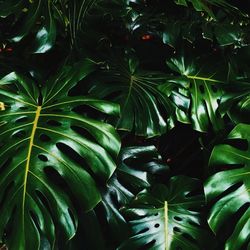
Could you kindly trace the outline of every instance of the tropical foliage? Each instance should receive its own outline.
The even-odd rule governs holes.
[[[247,3],[231,0],[107,0],[0,0],[0,216],[0,249],[19,250],[72,250],[85,249],[112,250],[116,249],[193,250],[241,250],[250,249],[250,183],[249,179],[250,157],[250,13]]]

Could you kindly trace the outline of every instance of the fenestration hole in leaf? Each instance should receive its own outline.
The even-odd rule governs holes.
[[[174,227],[173,230],[175,233],[181,233],[181,231],[178,227]]]
[[[59,187],[62,191],[66,191],[67,190],[68,192],[68,187],[67,183],[58,172],[53,166],[48,166],[44,168],[44,171],[49,180]]]
[[[68,208],[68,212],[71,219],[73,223],[75,228],[77,227],[77,222],[76,224],[75,218],[72,211]]]
[[[147,232],[148,230],[149,232],[149,228],[144,228],[137,233],[138,234],[142,234]]]
[[[28,117],[26,116],[24,116],[15,120],[15,123],[19,123],[26,122],[28,121]]]
[[[206,93],[205,92],[204,86],[203,85],[199,85],[199,89],[202,94]]]
[[[62,125],[63,124],[55,120],[48,120],[47,123],[48,125],[58,127]]]
[[[48,136],[44,134],[41,134],[39,137],[41,141],[46,142],[52,141],[50,140],[52,139]]]
[[[29,211],[30,217],[31,215],[32,220],[36,226],[36,228],[40,229],[39,221],[37,217],[33,211]]]
[[[15,132],[13,133],[11,137],[15,139],[16,138],[17,139],[25,137],[26,133],[24,130],[19,130],[21,131]]]
[[[35,190],[35,192],[37,196],[40,201],[46,208],[49,212],[51,214],[52,214],[51,211],[48,200],[47,199],[42,193],[43,192],[38,191],[40,190]]]
[[[146,250],[151,249],[156,242],[155,238],[154,240],[153,240],[150,242],[141,247],[138,248],[138,250]]]
[[[185,232],[182,236],[187,239],[187,240],[191,242],[196,243],[196,240],[190,235],[186,233]]]
[[[160,224],[158,223],[154,225],[155,228],[159,228],[160,226]]]
[[[178,217],[179,216],[174,216],[174,219],[177,221],[182,221],[182,218]]]
[[[87,130],[77,126],[71,126],[71,129],[75,132],[87,139],[91,141],[96,141],[96,140]]]
[[[18,108],[21,110],[28,110],[28,107],[26,106],[22,106]]]
[[[39,154],[38,157],[41,161],[45,162],[49,160],[48,159],[45,155],[41,154]]]

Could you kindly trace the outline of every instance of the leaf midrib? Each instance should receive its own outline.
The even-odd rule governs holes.
[[[25,218],[24,217],[25,210],[25,206],[27,187],[27,183],[28,175],[30,167],[30,163],[32,151],[34,140],[35,135],[39,118],[40,116],[42,106],[37,106],[36,113],[35,111],[35,116],[31,133],[30,139],[27,156],[27,161],[26,161],[24,177],[23,188],[22,207],[22,219],[23,233],[25,229],[24,222]]]

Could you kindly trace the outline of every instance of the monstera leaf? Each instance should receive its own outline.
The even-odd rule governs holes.
[[[139,147],[131,147],[125,148],[121,151],[120,158],[120,162],[118,167],[111,179],[108,181],[106,190],[103,194],[103,198],[100,204],[104,206],[106,213],[106,217],[111,227],[115,228],[114,234],[116,230],[121,230],[121,221],[124,221],[123,217],[120,212],[119,208],[129,203],[139,191],[141,191],[145,188],[149,187],[153,181],[153,177],[158,173],[163,173],[168,171],[168,166],[162,162],[161,157],[154,146],[144,146]]]
[[[214,14],[211,7],[214,5],[214,6],[229,7],[231,8],[232,7],[227,1],[223,0],[209,0],[205,1],[201,0],[175,0],[175,3],[179,5],[182,5],[188,7],[188,3],[191,2],[196,11],[203,11],[207,12],[210,16],[214,17]]]
[[[205,185],[205,194],[208,202],[214,202],[209,215],[208,220],[210,226],[214,232],[218,232],[225,222],[229,221],[235,214],[240,212],[240,216],[235,223],[230,223],[233,227],[231,234],[227,240],[225,245],[225,249],[230,250],[249,249],[250,245],[250,236],[249,232],[250,226],[250,210],[249,206],[250,200],[250,183],[249,179],[250,171],[250,157],[249,159],[250,151],[250,125],[242,124],[238,124],[229,135],[228,138],[233,145],[224,144],[215,146],[210,159],[210,165],[214,168],[221,166],[219,165],[227,166],[228,170],[219,172],[209,178]],[[244,147],[244,141],[247,141],[247,147]],[[238,140],[242,140],[241,148]],[[233,144],[234,141],[238,143]]]
[[[26,1],[22,0],[14,1],[9,1],[5,0],[0,3],[0,14],[2,17],[6,17],[12,14],[16,16],[16,20],[10,28],[11,33],[9,34],[11,41],[18,42],[33,31],[36,37],[33,47],[32,52],[37,53],[43,53],[51,49],[55,42],[56,36],[56,31],[55,20],[52,14],[52,1],[44,1],[40,0],[36,1]]]
[[[177,58],[179,59],[174,58],[167,62],[168,67],[182,76],[178,77],[173,77],[167,81],[170,83],[175,84],[175,88],[179,94],[179,98],[176,98],[175,104],[180,107],[183,103],[187,103],[184,97],[189,98],[190,102],[189,110],[186,114],[182,112],[179,116],[181,117],[180,121],[185,120],[183,121],[192,123],[194,129],[202,132],[207,131],[212,126],[215,131],[220,130],[223,126],[223,121],[218,109],[220,100],[222,95],[222,87],[223,81],[216,77],[216,72],[203,73],[201,68],[197,68],[195,64],[184,59],[184,57]],[[165,84],[160,87],[161,91],[166,92],[165,88],[166,84]]]
[[[111,63],[101,79],[94,84],[90,91],[90,93],[101,98],[106,98],[118,103],[121,105],[121,117],[115,122],[117,128],[121,130],[132,131],[137,135],[148,137],[158,136],[166,132],[168,129],[173,127],[174,119],[174,107],[170,100],[160,91],[156,88],[160,84],[166,82],[166,77],[164,74],[153,72],[144,72],[139,69],[139,63],[137,59],[133,57],[127,57],[124,62]]]
[[[124,214],[130,221],[133,231],[133,235],[124,243],[118,249],[156,249],[154,250],[177,249],[185,250],[194,249],[212,249],[212,245],[209,240],[209,233],[204,229],[200,217],[200,213],[196,211],[204,204],[204,199],[202,195],[192,194],[192,192],[199,186],[196,180],[182,176],[170,178],[168,186],[158,184],[149,190],[145,190],[138,194],[134,201],[125,209]]]
[[[240,123],[241,122],[246,123],[250,123],[250,84],[249,79],[245,79],[240,81],[238,80],[232,81],[228,84],[224,86],[225,94],[223,95],[222,102],[220,109],[223,113],[228,113],[228,114],[232,121],[236,123]]]
[[[97,181],[105,182],[112,174],[116,166],[112,157],[116,157],[119,151],[120,145],[119,139],[114,128],[106,123],[88,117],[86,113],[86,106],[107,114],[116,114],[120,112],[118,106],[110,103],[82,96],[71,97],[68,92],[82,79],[94,70],[95,66],[93,62],[87,59],[71,66],[66,66],[53,78],[47,81],[43,87],[39,87],[29,78],[16,73],[11,73],[0,80],[0,99],[4,107],[0,114],[0,149],[0,171],[1,175],[0,186],[0,236],[10,249],[38,249],[45,238],[52,249],[54,248],[56,235],[60,230],[66,239],[72,238],[76,232],[77,224],[77,216],[72,202],[74,197],[83,210],[93,209],[101,199],[101,195],[97,187]]]

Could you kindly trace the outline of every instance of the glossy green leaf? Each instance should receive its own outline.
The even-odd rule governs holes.
[[[69,96],[69,92],[78,82],[89,74],[95,69],[95,64],[91,61],[86,59],[76,64],[63,67],[59,73],[47,81],[41,90],[33,80],[17,73],[11,73],[0,80],[0,99],[4,107],[0,114],[1,123],[0,132],[0,157],[1,161],[0,168],[1,173],[0,190],[0,236],[10,249],[39,249],[42,239],[46,238],[51,249],[55,247],[56,234],[61,231],[66,241],[73,237],[77,228],[77,215],[73,206],[71,196],[75,197],[82,209],[87,210],[92,209],[102,199],[97,186],[96,180],[105,182],[112,174],[116,167],[113,159],[117,156],[120,148],[120,142],[115,130],[112,126],[100,121],[90,118],[86,114],[79,111],[79,107],[89,107],[107,114],[119,114],[119,107],[114,104],[82,96]]]
[[[166,75],[155,72],[144,72],[138,68],[139,63],[136,58],[130,57],[132,58],[125,58],[125,62],[113,62],[106,70],[102,79],[95,83],[90,91],[90,93],[101,98],[106,98],[118,103],[121,105],[121,117],[116,122],[117,128],[121,130],[132,131],[137,135],[148,137],[158,136],[164,133],[169,129],[173,127],[175,118],[174,111],[174,107],[172,103],[162,92],[157,89],[158,85],[166,82]]]
[[[185,250],[196,249],[213,249],[213,244],[211,244],[209,234],[204,228],[201,221],[200,213],[196,211],[204,205],[204,196],[190,193],[199,187],[197,180],[182,176],[177,177],[172,177],[169,182],[168,186],[158,184],[149,190],[145,190],[139,193],[135,199],[124,212],[125,216],[129,219],[133,230],[133,235],[124,243],[118,249],[137,249],[142,248],[158,250],[164,250],[181,249]]]
[[[52,5],[50,1],[48,1],[44,7],[43,5],[43,11],[45,12],[44,20],[44,23],[40,28],[36,34],[36,38],[35,47],[33,50],[33,53],[44,53],[51,49],[53,46],[55,42],[56,38],[56,26],[52,11]],[[44,10],[45,8],[47,10],[45,11]]]
[[[192,123],[194,129],[202,132],[210,130],[211,125],[215,131],[217,131],[223,128],[223,122],[220,114],[218,109],[220,100],[222,95],[222,88],[223,80],[217,79],[216,74],[217,72],[203,73],[203,68],[199,68],[193,63],[188,61],[183,57],[177,58],[179,59],[174,58],[167,62],[168,67],[182,76],[178,77],[173,77],[167,81],[178,86],[178,90],[179,94],[190,99],[190,107],[188,113],[183,113],[178,116],[182,117],[178,120]],[[181,102],[177,98],[176,106],[181,105],[178,103],[184,102],[183,96]],[[162,88],[163,93],[164,91],[164,84]]]
[[[22,0],[5,0],[3,3],[1,0],[0,7],[0,16],[2,17],[6,17],[13,13],[17,12],[15,11],[20,11],[25,6],[25,2]]]
[[[249,179],[250,173],[250,125],[242,124],[238,124],[231,132],[228,137],[228,138],[232,145],[226,144],[217,145],[213,150],[210,160],[210,166],[216,169],[220,166],[227,166],[228,170],[219,172],[209,178],[205,185],[205,194],[208,202],[214,202],[209,214],[208,223],[214,232],[218,232],[221,227],[229,220],[231,220],[236,213],[242,208],[242,210],[236,222],[232,225],[233,229],[231,234],[226,241],[225,248],[227,250],[235,250],[242,249],[243,246],[249,245],[250,239],[250,210],[249,206],[250,200],[250,183]],[[243,140],[247,142],[247,148],[239,148],[239,143],[233,144],[234,140],[236,142],[239,140]]]
[[[237,47],[240,47],[244,45],[244,41],[245,37],[244,38],[244,33],[240,25],[236,25],[225,23],[227,24],[223,24],[215,25],[215,35],[218,42],[221,46],[234,45]]]
[[[130,147],[121,149],[119,164],[112,178],[108,181],[106,190],[103,194],[103,199],[100,204],[104,207],[105,213],[105,217],[109,225],[112,235],[116,235],[116,241],[120,239],[124,239],[128,236],[129,228],[127,223],[120,211],[121,207],[128,205],[138,192],[150,186],[154,181],[154,176],[161,173],[167,173],[169,169],[167,165],[163,163],[161,157],[154,146],[143,146],[139,147]]]
[[[241,122],[246,123],[250,123],[250,84],[249,79],[245,79],[241,80],[233,80],[228,84],[224,86],[224,90],[225,94],[223,95],[222,100],[220,107],[221,112],[226,113],[227,113],[232,121],[236,123],[236,124]]]
[[[175,0],[175,3],[179,5],[182,5],[188,7],[188,3],[191,2],[196,11],[203,11],[207,12],[210,16],[214,17],[214,15],[213,11],[211,7],[212,5],[225,7],[229,7],[230,5],[227,1],[223,0],[209,0],[205,1],[199,0]]]

